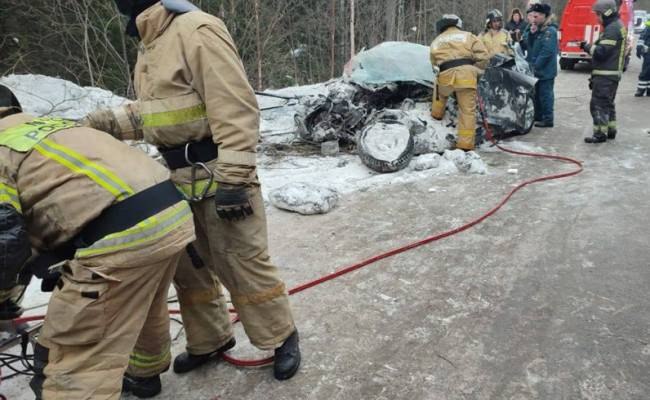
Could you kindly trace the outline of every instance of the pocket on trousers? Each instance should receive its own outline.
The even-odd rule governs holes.
[[[49,303],[45,321],[42,332],[43,336],[49,340],[60,345],[82,345],[96,343],[102,340],[105,336],[107,328],[106,307],[106,293],[109,287],[108,282],[103,281],[95,283],[84,283],[76,282],[64,275],[61,280],[63,284],[53,295]]]

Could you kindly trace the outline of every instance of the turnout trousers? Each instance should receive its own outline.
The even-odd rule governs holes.
[[[62,277],[50,300],[43,328],[35,349],[35,375],[30,384],[39,400],[120,399],[124,372],[137,377],[149,377],[167,370],[171,360],[169,322],[167,303],[168,291],[184,245],[179,248],[178,243],[163,242],[158,253],[150,248],[123,251],[85,259],[74,259],[65,264]],[[182,226],[176,230],[192,236],[192,225],[189,220]]]
[[[477,90],[474,88],[455,88],[451,86],[438,85],[437,89],[434,94],[431,113],[433,117],[438,120],[443,119],[448,98],[455,93],[457,99],[459,111],[457,148],[465,150],[473,150],[475,146],[476,116],[476,100]]]
[[[234,336],[227,303],[221,284],[228,290],[233,305],[252,344],[260,349],[269,350],[279,347],[295,328],[286,288],[268,254],[266,216],[259,186],[251,186],[248,190],[254,214],[242,220],[229,221],[220,219],[217,215],[213,198],[206,198],[192,205],[195,221],[197,240],[194,245],[204,265],[197,268],[186,254],[182,256],[174,281],[177,292],[187,339],[187,351],[191,354],[198,355],[211,353],[227,343]]]
[[[605,134],[609,131],[616,131],[617,127],[615,105],[615,101],[618,85],[618,81],[602,76],[594,76],[591,78],[592,86],[592,95],[590,105],[590,110],[593,121],[593,132]]]

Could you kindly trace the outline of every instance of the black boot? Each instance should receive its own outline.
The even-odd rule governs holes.
[[[587,137],[583,140],[587,143],[602,143],[607,141],[607,137],[608,136],[603,133],[599,132],[594,132],[592,137]]]
[[[38,343],[34,343],[34,362],[33,367],[34,375],[31,380],[29,384],[35,395],[35,400],[42,400],[42,394],[43,384],[45,380],[44,369],[48,365],[49,357],[49,349],[43,346]]]
[[[635,94],[633,95],[636,97],[641,97],[645,95],[646,89],[638,88]],[[648,91],[649,94],[647,95],[650,95],[650,91]]]
[[[617,130],[615,129],[608,129],[607,135],[607,139],[609,140],[613,140],[615,139],[617,134]]]
[[[150,398],[159,394],[162,388],[161,384],[160,375],[157,375],[150,377],[143,378],[139,377],[134,377],[124,374],[122,391],[131,393],[138,398]]]
[[[294,376],[300,366],[301,356],[299,346],[299,337],[298,332],[296,329],[285,341],[282,346],[275,350],[274,363],[274,377],[278,380],[287,380]]]
[[[236,341],[234,337],[230,341],[215,351],[210,353],[198,355],[194,355],[187,352],[183,352],[175,358],[173,365],[173,369],[175,373],[180,374],[188,372],[202,365],[211,360],[219,358],[221,354],[232,348],[236,345]]]
[[[551,128],[554,126],[553,122],[549,121],[539,121],[534,124],[535,127],[546,128]]]

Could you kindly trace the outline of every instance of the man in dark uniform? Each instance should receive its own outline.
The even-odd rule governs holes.
[[[619,82],[623,72],[627,31],[619,17],[617,5],[614,0],[599,0],[591,7],[604,27],[603,34],[593,45],[581,41],[580,47],[592,56],[592,76],[590,80],[590,86],[592,93],[590,109],[593,120],[593,136],[584,138],[586,143],[600,143],[615,139],[617,132],[616,112],[614,103]]]

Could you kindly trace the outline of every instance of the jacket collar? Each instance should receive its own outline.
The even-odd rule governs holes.
[[[170,12],[160,3],[158,3],[150,7],[139,15],[136,20],[137,27],[143,44],[148,45],[160,36],[168,27],[175,16],[176,15]]]

